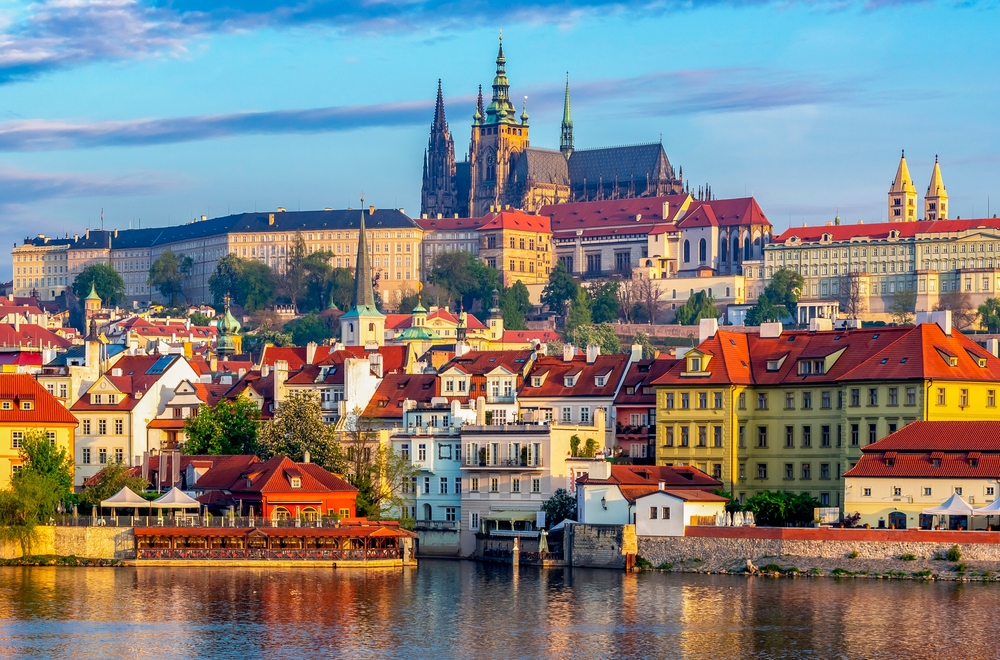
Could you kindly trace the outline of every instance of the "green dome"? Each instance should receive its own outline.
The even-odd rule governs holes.
[[[234,335],[238,334],[241,328],[241,325],[231,313],[228,307],[227,307],[223,316],[217,322],[217,328],[220,335]]]

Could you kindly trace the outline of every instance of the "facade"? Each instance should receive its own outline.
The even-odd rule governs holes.
[[[717,514],[724,511],[729,498],[709,493],[679,490],[659,490],[637,498],[635,504],[635,514],[636,536],[685,536],[685,526],[701,524],[711,524]]]
[[[183,381],[198,382],[198,376],[187,361],[181,356],[128,356],[120,358],[109,371],[100,376],[69,409],[79,420],[75,455],[76,471],[76,485],[93,476],[111,461],[139,467],[143,453],[160,448],[155,445],[147,424],[163,412],[176,387]]]
[[[779,324],[764,324],[759,335],[717,331],[683,355],[683,360],[657,381],[657,465],[693,465],[719,478],[740,500],[765,490],[807,492],[826,506],[844,506],[844,473],[860,460],[862,448],[916,421],[964,419],[972,409],[982,419],[1000,419],[996,406],[996,381],[1000,375],[1000,360],[951,327],[949,312],[938,312],[927,322],[907,327],[828,331],[781,331]]]
[[[681,233],[678,260],[678,272],[680,276],[721,275],[743,275],[745,265],[762,260],[764,247],[771,242],[772,226],[753,197],[733,199],[700,201],[691,205],[676,224]]]
[[[648,460],[652,463],[655,456],[656,421],[656,394],[653,382],[665,374],[676,361],[668,356],[663,356],[657,359],[645,359],[631,362],[614,402],[615,432],[615,446],[622,454],[636,460]]]
[[[463,251],[478,255],[480,246],[477,231],[481,226],[490,220],[490,215],[476,218],[426,215],[414,222],[424,231],[421,244],[423,257],[422,278],[426,280],[433,266],[435,258],[439,253]]]
[[[540,294],[540,288],[547,284],[553,264],[552,231],[548,216],[532,215],[516,211],[505,211],[492,214],[477,230],[480,257],[489,267],[498,271],[501,284],[505,287],[509,287],[519,280],[531,289],[538,289],[534,298]]]
[[[439,78],[434,117],[430,131],[430,137],[424,155],[423,175],[421,195],[421,217],[452,217],[467,209],[468,189],[465,189],[466,198],[460,198],[456,178],[456,167],[454,143],[445,115],[441,82]]]
[[[985,529],[988,521],[985,516],[950,516],[946,518],[922,514],[923,509],[936,507],[956,493],[972,506],[980,508],[995,501],[1000,487],[1000,421],[961,421],[943,422],[917,421],[862,449],[862,455],[856,466],[845,474],[846,492],[844,513],[861,513],[860,524],[869,524],[872,528],[971,529]]]
[[[26,432],[35,431],[44,433],[57,448],[64,449],[70,457],[74,454],[77,419],[53,396],[30,375],[22,374],[0,374],[0,488],[8,489],[12,477],[22,464],[20,451]]]
[[[209,403],[209,394],[201,381],[183,380],[175,387],[170,395],[165,396],[163,410],[147,423],[148,438],[151,445],[163,451],[178,450],[186,441],[184,426],[187,419],[197,415],[201,405]]]
[[[66,289],[71,286],[74,277],[70,271],[68,250],[72,239],[56,239],[39,234],[36,238],[28,239],[21,245],[16,245],[12,251],[13,271],[13,295],[20,297],[37,296],[39,300],[51,301],[63,295]]]

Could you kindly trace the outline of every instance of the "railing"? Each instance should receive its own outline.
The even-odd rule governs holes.
[[[421,530],[428,531],[458,531],[460,523],[456,521],[422,521],[418,520],[414,522],[414,530],[417,531]]]
[[[493,395],[487,396],[487,404],[513,404],[515,401],[515,397],[513,393],[508,395]]]
[[[522,530],[508,530],[492,529],[488,531],[488,535],[492,537],[511,537],[532,538],[536,538],[540,536],[540,531]]]
[[[190,527],[233,528],[296,528],[326,528],[338,526],[336,520],[331,518],[313,520],[299,519],[274,519],[258,516],[200,516],[196,515],[168,517],[170,516],[101,516],[97,517],[83,516],[60,516],[49,521],[51,525],[86,527],[94,526],[123,527],[153,527],[176,528]]]
[[[468,461],[461,467],[509,468],[539,468],[543,467],[543,463],[540,457],[538,460],[533,463],[526,461],[512,459],[498,460],[491,462],[480,460],[474,460]]]
[[[393,548],[342,550],[290,549],[234,548],[139,548],[137,552],[137,559],[180,559],[203,560],[335,560],[343,561],[348,560],[358,561],[392,559],[400,559],[402,555],[400,549]]]
[[[466,425],[462,427],[463,434],[472,433],[479,433],[498,434],[502,433],[521,434],[531,433],[548,435],[549,431],[547,427],[548,423],[540,422],[536,424],[516,424],[494,425]]]

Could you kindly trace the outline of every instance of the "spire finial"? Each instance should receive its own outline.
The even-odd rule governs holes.
[[[569,80],[569,74],[567,70],[566,79],[563,116],[561,126],[560,150],[568,161],[574,149],[573,138],[573,125],[571,115],[571,110]]]
[[[936,153],[935,158],[935,163],[938,164],[938,156]]]
[[[523,110],[521,116],[521,120],[522,124],[527,124],[529,117],[526,109],[527,95],[523,96]]]

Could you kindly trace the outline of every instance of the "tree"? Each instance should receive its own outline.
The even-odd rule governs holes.
[[[788,313],[793,319],[797,318],[797,302],[801,296],[805,281],[802,275],[788,268],[781,268],[775,272],[764,292],[768,295],[769,300],[776,305],[784,306]]]
[[[570,306],[565,325],[567,333],[571,333],[576,328],[583,326],[587,326],[592,324],[591,305],[591,299],[589,294],[586,289],[582,287],[578,287],[574,298]]]
[[[285,400],[277,406],[273,417],[261,425],[257,450],[259,456],[263,459],[279,456],[286,456],[297,463],[303,461],[305,451],[309,452],[310,460],[331,471],[343,472],[334,432],[334,426],[323,423],[321,406],[318,396],[312,392],[290,391]]]
[[[308,254],[307,247],[301,231],[297,231],[291,244],[288,248],[285,265],[280,284],[281,294],[289,300],[297,312],[298,302],[303,294],[303,283],[306,273],[306,266],[305,261]]]
[[[626,323],[634,323],[634,311],[637,303],[636,296],[636,282],[639,280],[635,278],[625,278],[619,281],[619,285],[617,291],[617,296],[619,304],[619,313]]]
[[[86,487],[80,495],[80,505],[84,507],[100,506],[100,502],[119,492],[123,488],[127,488],[141,494],[149,487],[148,481],[139,476],[132,475],[129,468],[123,463],[115,462],[110,462],[100,471],[91,485]]]
[[[657,280],[646,278],[641,278],[634,281],[633,290],[633,294],[638,304],[642,309],[651,325],[655,323],[657,315],[659,311],[661,290]]]
[[[510,287],[505,288],[500,299],[500,303],[503,316],[505,329],[516,330],[526,330],[525,317],[534,308],[530,301],[530,295],[526,286],[519,280]]]
[[[590,287],[590,293],[593,299],[591,309],[594,323],[612,322],[618,320],[620,306],[618,293],[621,283],[620,279],[612,279],[604,283],[593,283]]]
[[[470,252],[466,251],[445,252],[436,256],[427,281],[444,289],[452,300],[460,299],[466,308],[471,310],[475,301],[479,300],[485,310],[491,303],[493,290],[500,288],[499,280],[497,271],[489,267]]]
[[[380,442],[374,421],[363,416],[360,407],[352,411],[338,451],[343,467],[341,471],[346,475],[349,482],[359,490],[356,505],[358,515],[378,519],[396,512],[406,515],[408,498],[404,497],[407,488],[421,469],[393,450],[391,446]]]
[[[291,330],[292,345],[303,346],[310,342],[321,343],[332,337],[331,331],[321,318],[316,313],[309,313],[301,318],[291,322],[286,325],[286,331]]]
[[[980,320],[981,326],[985,327],[989,333],[996,333],[1000,332],[1000,301],[996,298],[989,298],[977,310]]]
[[[888,308],[894,323],[898,325],[910,325],[913,321],[913,316],[916,300],[916,293],[915,289],[901,287],[893,293],[891,302]]]
[[[753,512],[755,520],[758,524],[779,526],[789,524],[802,524],[810,522],[815,518],[813,509],[821,506],[820,502],[807,493],[794,494],[781,491],[764,491],[747,499],[743,509]]]
[[[192,326],[199,326],[203,327],[211,325],[212,321],[208,316],[200,312],[193,312],[188,318]]]
[[[193,267],[193,260],[190,256],[182,255],[176,255],[169,247],[154,261],[149,271],[148,284],[159,291],[164,297],[169,299],[172,307],[177,307],[178,295],[183,294],[183,287],[184,281],[191,272]]]
[[[654,359],[656,356],[656,352],[649,336],[642,332],[637,332],[632,339],[632,344],[642,346],[642,356],[644,360]]]
[[[232,400],[221,400],[214,408],[206,405],[200,406],[196,415],[188,418],[185,422],[184,428],[186,439],[184,449],[187,454],[207,454],[216,455],[253,454],[256,448],[260,427],[260,411],[256,404],[243,394]]]
[[[718,318],[719,314],[719,310],[715,307],[712,299],[703,291],[699,291],[689,298],[676,312],[676,319],[679,324],[684,325],[694,325],[699,323],[702,318]]]
[[[59,489],[52,479],[34,471],[27,471],[17,475],[12,479],[10,487],[0,493],[0,542],[20,544],[22,556],[28,556],[36,539],[36,529],[39,523],[46,522],[54,516],[61,500]]]
[[[838,297],[841,311],[845,313],[848,319],[858,319],[865,310],[864,299],[862,292],[861,275],[856,272],[851,273],[846,273],[839,278],[838,287]]]
[[[231,254],[223,257],[218,263],[215,270],[209,279],[209,284],[216,306],[221,306],[227,294],[231,296],[232,302],[250,312],[258,311],[273,303],[276,286],[275,275],[269,266],[256,260],[243,259],[235,255]]]
[[[969,328],[975,320],[978,314],[973,308],[970,295],[963,291],[952,290],[942,294],[935,309],[938,311],[949,310],[952,312],[952,322],[955,327],[961,331]]]
[[[541,297],[541,302],[548,306],[550,310],[560,315],[565,313],[567,303],[576,299],[578,295],[578,286],[566,269],[564,264],[560,260],[551,271],[548,283],[544,288]]]
[[[599,346],[603,355],[613,355],[621,352],[620,342],[612,325],[607,323],[596,325],[585,325],[574,329],[570,334],[570,340],[574,345],[582,348],[594,343]]]
[[[102,304],[108,307],[114,307],[126,302],[126,290],[124,281],[121,276],[110,264],[98,263],[86,267],[75,278],[72,285],[73,293],[82,306],[85,298],[90,293],[92,285],[102,300]]]
[[[576,498],[564,489],[560,488],[555,491],[551,497],[542,504],[542,509],[546,515],[546,524],[548,528],[551,528],[564,520],[575,520],[577,513]]]
[[[780,307],[774,305],[766,289],[760,296],[756,305],[747,310],[745,321],[745,325],[750,326],[758,326],[763,323],[780,321],[784,310]]]
[[[43,431],[33,429],[25,432],[21,442],[19,453],[22,463],[21,475],[28,473],[34,473],[50,480],[56,489],[60,501],[67,502],[73,490],[73,471],[74,465],[72,457],[65,448],[56,446]]]

